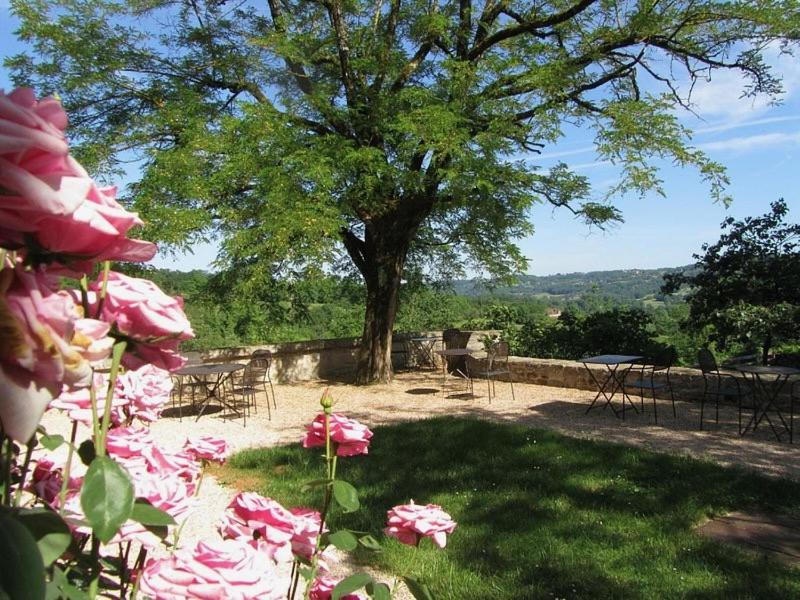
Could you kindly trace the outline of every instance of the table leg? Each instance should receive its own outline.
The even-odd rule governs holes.
[[[595,405],[602,395],[605,400],[604,409],[610,407],[616,417],[620,418],[620,412],[613,406],[612,401],[615,394],[621,389],[623,394],[621,415],[623,420],[625,416],[625,401],[628,400],[633,408],[638,414],[638,410],[623,389],[622,380],[617,376],[618,364],[614,365],[606,365],[607,371],[607,375],[601,384],[588,364],[584,364],[591,378],[599,390],[589,406],[585,412],[586,415]],[[606,394],[606,388],[611,384],[610,394]]]
[[[778,432],[769,416],[768,412],[771,408],[777,415],[784,430],[792,436],[791,428],[784,418],[776,404],[777,397],[788,380],[788,376],[778,375],[773,382],[765,382],[758,373],[754,373],[749,379],[744,377],[749,383],[754,396],[755,406],[753,415],[744,427],[739,431],[742,436],[751,426],[754,432],[762,420],[766,420],[778,442],[782,434]]]

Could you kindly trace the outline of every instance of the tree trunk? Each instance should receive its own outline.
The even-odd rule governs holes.
[[[398,296],[405,256],[404,251],[402,257],[387,257],[375,266],[376,276],[366,281],[367,293],[364,328],[358,355],[358,362],[355,380],[357,384],[377,383],[386,383],[392,380],[392,346],[393,330],[397,312]]]
[[[762,351],[762,365],[767,365],[769,358],[769,352],[771,348],[772,342],[772,338],[771,334],[767,334],[763,340]]]
[[[399,289],[410,242],[419,224],[419,216],[404,219],[395,214],[380,221],[372,221],[366,224],[364,239],[360,239],[350,231],[342,231],[346,249],[364,278],[367,292],[364,328],[358,354],[355,380],[356,384],[386,383],[392,380],[392,339],[398,304]]]

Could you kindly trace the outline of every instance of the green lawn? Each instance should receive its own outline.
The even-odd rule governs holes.
[[[766,478],[700,461],[652,453],[619,445],[578,440],[547,431],[449,417],[376,429],[368,456],[339,459],[339,476],[358,487],[363,507],[351,515],[333,513],[331,527],[370,531],[379,538],[389,507],[410,501],[441,504],[459,524],[444,551],[425,541],[418,551],[383,537],[385,551],[362,559],[395,574],[411,574],[429,585],[438,599],[629,598],[800,598],[800,571],[748,552],[699,537],[691,529],[705,518],[734,510],[778,512],[800,517],[800,483]],[[299,445],[241,452],[220,473],[221,479],[274,498],[287,506],[318,506],[314,492],[302,493],[301,483],[321,477],[322,461],[318,450],[305,450]]]

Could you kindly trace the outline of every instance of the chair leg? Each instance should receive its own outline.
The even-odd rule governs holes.
[[[268,380],[270,387],[272,398],[273,408],[277,409],[276,399],[273,384],[270,377],[268,375]]]
[[[703,428],[704,407],[706,397],[704,393],[701,399],[701,404],[700,425],[700,429],[702,432]]]
[[[509,381],[511,389],[512,397],[512,402],[515,402],[515,397],[513,385],[513,381],[511,377],[509,375]]]
[[[652,388],[652,395],[654,411],[654,423],[657,424],[657,402],[656,397],[655,388]]]

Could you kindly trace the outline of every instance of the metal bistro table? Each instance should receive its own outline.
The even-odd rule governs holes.
[[[791,407],[788,424],[776,403],[778,396],[790,377],[800,375],[800,369],[783,366],[769,366],[742,365],[735,367],[738,371],[742,372],[753,393],[755,404],[753,414],[744,427],[740,429],[740,435],[750,430],[754,432],[762,420],[766,420],[779,442],[783,431],[779,433],[769,416],[769,411],[777,416],[784,431],[789,433],[789,442],[793,443],[793,412]]]
[[[240,414],[237,408],[225,400],[224,394],[220,391],[225,382],[237,371],[245,369],[246,365],[239,363],[222,363],[220,364],[210,364],[192,365],[184,367],[174,373],[181,376],[188,376],[193,378],[199,383],[204,385],[206,392],[206,397],[202,402],[197,416],[196,421],[202,416],[212,398],[216,398],[222,405],[230,409],[238,415]]]
[[[447,380],[448,368],[448,358],[453,357],[465,357],[472,354],[474,350],[467,348],[451,348],[438,350],[435,353],[442,357],[443,378],[442,383],[442,388],[443,394],[445,393]],[[465,364],[466,373],[457,368],[453,372],[469,382],[471,389],[472,383],[469,376],[468,369]]]
[[[583,363],[593,381],[598,388],[598,392],[585,412],[586,415],[601,397],[605,399],[604,409],[610,407],[616,417],[625,419],[625,400],[629,402],[634,411],[638,413],[636,406],[623,389],[624,377],[633,365],[633,364],[645,358],[641,356],[608,354],[582,358],[578,361]],[[605,365],[607,372],[605,379],[601,382],[589,366],[591,364],[598,364]],[[612,404],[612,399],[618,391],[622,393],[622,410],[618,411]],[[628,365],[620,371],[621,365]],[[606,392],[610,383],[610,391]]]
[[[440,338],[433,336],[420,337],[410,338],[409,340],[413,354],[413,359],[418,367],[423,365],[433,368],[435,367],[434,354],[434,347]]]

